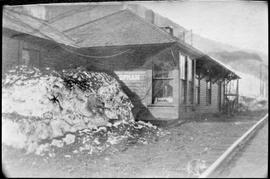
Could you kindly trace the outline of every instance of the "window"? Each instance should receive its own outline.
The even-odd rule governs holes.
[[[25,65],[29,65],[30,63],[30,54],[28,50],[23,49],[22,52],[22,63]]]
[[[193,80],[194,76],[194,70],[195,62],[192,60],[188,58],[188,73],[189,89],[189,103],[192,104],[193,104],[194,100],[194,78]]]
[[[40,52],[37,50],[33,49],[29,49],[23,48],[22,51],[22,64],[30,66],[34,66],[38,67],[40,64]]]
[[[196,75],[195,78],[195,89],[196,87],[195,101],[196,104],[200,104],[200,81],[199,77],[200,79],[199,75]]]
[[[193,104],[193,100],[194,96],[193,98],[194,91],[193,82],[189,82],[189,103],[192,104]]]
[[[207,80],[206,89],[207,87],[206,92],[206,104],[209,105],[211,104],[211,94],[212,96],[211,91],[212,85],[210,79],[208,82]]]
[[[181,88],[182,86],[181,91],[181,104],[186,104],[187,102],[187,78],[188,72],[187,74],[188,64],[188,57],[186,56],[182,56],[184,55],[179,54],[179,58],[180,72],[180,76]]]
[[[193,61],[189,58],[187,56],[187,75],[188,81],[192,81],[193,79],[192,80],[193,76]]]
[[[179,58],[180,72],[180,79],[185,80],[186,78],[186,67],[185,69],[186,65],[186,60],[185,56],[179,53]]]
[[[153,64],[153,99],[152,103],[154,104],[163,103],[161,104],[168,103],[172,103],[173,101],[173,83],[172,70],[174,65],[169,62],[164,62],[158,61]]]
[[[187,102],[187,94],[186,96],[187,92],[187,85],[186,80],[181,80],[182,83],[181,88],[182,86],[181,91],[181,104],[186,104]]]

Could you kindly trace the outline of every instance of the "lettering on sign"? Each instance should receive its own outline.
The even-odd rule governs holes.
[[[124,81],[129,80],[140,80],[140,75],[136,74],[122,74],[120,75],[119,73],[118,77],[119,75],[119,79]]]

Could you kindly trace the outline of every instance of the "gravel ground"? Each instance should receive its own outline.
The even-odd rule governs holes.
[[[195,177],[188,175],[186,168],[189,161],[196,159],[201,159],[206,161],[207,167],[222,154],[226,149],[230,145],[247,130],[259,119],[265,115],[268,111],[258,111],[256,112],[245,112],[241,113],[236,116],[228,118],[222,115],[217,115],[199,120],[192,120],[174,124],[170,126],[162,127],[168,134],[152,143],[145,145],[141,144],[123,145],[119,144],[106,150],[106,151],[100,154],[90,155],[81,153],[70,156],[66,156],[63,154],[56,155],[56,158],[47,158],[24,153],[23,151],[15,149],[2,145],[2,163],[4,173],[8,176],[13,177]]]

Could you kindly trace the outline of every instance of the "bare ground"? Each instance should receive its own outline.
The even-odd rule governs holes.
[[[194,159],[200,159],[205,160],[208,167],[220,155],[239,137],[269,111],[258,111],[256,112],[249,112],[241,113],[236,116],[228,118],[222,115],[217,115],[199,120],[190,120],[178,123],[168,126],[162,126],[163,130],[169,134],[147,145],[137,144],[127,146],[122,144],[110,148],[104,152],[98,155],[92,155],[80,153],[66,158],[63,153],[58,155],[54,158],[48,158],[36,156],[31,154],[27,155],[22,151],[18,150],[2,145],[2,170],[7,176],[16,177],[194,177],[188,175],[186,168],[188,162]]]

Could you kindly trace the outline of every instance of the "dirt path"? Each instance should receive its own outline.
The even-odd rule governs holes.
[[[146,145],[121,146],[117,149],[111,148],[99,156],[92,156],[85,154],[79,154],[70,158],[62,157],[56,157],[52,159],[46,159],[30,155],[26,155],[10,148],[2,148],[4,168],[10,176],[39,177],[189,177],[186,168],[188,162],[194,159],[200,159],[205,160],[208,167],[220,154],[225,151],[226,147],[230,145],[260,118],[267,112],[259,113],[244,114],[228,119],[224,117],[213,117],[206,120],[188,122],[170,127],[163,130],[169,134],[161,138],[156,142]]]

